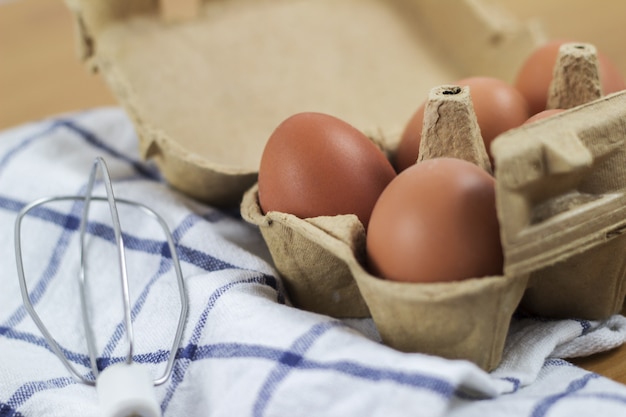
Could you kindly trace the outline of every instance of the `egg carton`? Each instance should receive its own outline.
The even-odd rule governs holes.
[[[522,306],[533,313],[551,317],[575,317],[589,319],[602,319],[620,311],[626,294],[626,260],[622,255],[626,249],[626,194],[626,92],[620,92],[573,108],[567,111],[502,135],[491,145],[496,161],[496,193],[503,247],[506,260],[505,273],[512,275],[531,275]]]
[[[169,184],[195,198],[217,206],[240,206],[244,219],[259,226],[295,306],[335,317],[373,317],[385,343],[400,350],[471,360],[487,370],[498,365],[511,316],[520,304],[534,312],[546,311],[551,298],[571,307],[564,290],[577,293],[582,305],[600,310],[588,316],[605,317],[624,297],[616,276],[623,273],[609,253],[622,239],[618,195],[621,185],[593,189],[589,184],[602,183],[612,169],[623,135],[619,122],[601,122],[597,108],[623,107],[621,94],[565,112],[557,118],[504,135],[493,148],[497,166],[498,206],[504,231],[505,275],[479,278],[452,283],[406,284],[383,280],[369,274],[364,267],[365,233],[356,216],[348,215],[301,219],[287,213],[260,212],[255,181],[264,144],[275,127],[286,117],[306,109],[332,114],[364,131],[392,157],[405,122],[433,86],[475,74],[492,76],[511,81],[524,58],[546,37],[534,22],[520,22],[488,0],[465,0],[453,3],[430,0],[302,0],[296,1],[262,0],[185,1],[65,0],[76,18],[82,57],[90,67],[101,73],[136,125],[142,156],[155,160]],[[543,132],[553,127],[569,132],[567,138],[587,137],[585,132],[570,129],[581,116],[598,129],[599,145],[590,146],[586,139],[575,139],[589,148],[588,168],[566,168],[569,160],[550,150],[566,141]],[[586,184],[580,193],[602,195],[594,201],[560,198],[561,188],[550,189],[563,168],[572,175],[557,186]],[[545,223],[531,223],[553,201],[566,204],[566,212],[550,214]],[[516,188],[516,175],[524,175],[523,164],[535,169],[536,176]],[[543,134],[517,150],[515,135],[534,135],[528,131]],[[533,252],[529,234],[546,237],[540,252]],[[592,277],[602,275],[603,290],[586,291]],[[559,225],[580,226],[579,233],[559,231]],[[614,215],[590,215],[611,206]],[[565,307],[550,313],[571,315]],[[578,184],[572,179],[578,175],[586,179]],[[550,191],[546,195],[536,192],[540,187]]]
[[[470,359],[485,369],[492,369],[499,364],[511,317],[518,308],[539,316],[602,319],[620,311],[626,292],[625,261],[614,255],[625,250],[626,209],[624,205],[626,92],[602,98],[596,48],[589,44],[563,44],[555,66],[555,74],[548,96],[548,108],[572,108],[551,118],[508,131],[495,139],[491,149],[495,164],[497,207],[505,261],[503,275],[440,283],[410,283],[385,280],[372,275],[366,268],[365,230],[355,216],[338,216],[301,219],[289,214],[274,212],[263,214],[258,201],[258,190],[255,186],[245,195],[241,206],[244,218],[259,226],[295,302],[303,308],[339,317],[372,316],[385,343],[399,350],[425,352],[452,358]],[[450,85],[431,89],[426,107],[418,163],[432,158],[451,157],[467,160],[492,173],[492,167],[474,114],[469,88]]]
[[[626,91],[580,105],[550,118],[512,130],[496,138],[492,146],[495,165],[497,207],[505,259],[504,275],[438,283],[409,283],[384,280],[372,275],[365,267],[365,229],[354,215],[330,216],[302,219],[286,213],[260,211],[257,186],[245,193],[242,205],[242,216],[260,228],[295,303],[302,308],[338,317],[373,317],[384,343],[402,351],[431,353],[450,358],[469,359],[485,369],[492,369],[499,364],[511,317],[518,308],[539,316],[602,319],[620,311],[626,292],[625,260],[615,254],[624,253],[626,241],[622,235],[626,228],[625,182],[626,96]],[[448,156],[471,161],[489,171],[491,167],[479,133],[474,135],[473,147],[457,148],[429,140],[442,136],[436,130],[449,132],[471,123],[458,108],[471,108],[468,91],[463,97],[440,96],[435,88],[428,103],[438,100],[439,125],[424,126],[423,148],[440,144],[420,159]]]

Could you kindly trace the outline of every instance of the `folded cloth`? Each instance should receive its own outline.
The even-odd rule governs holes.
[[[134,129],[122,109],[103,108],[23,125],[0,134],[0,257],[0,283],[0,416],[100,416],[100,409],[95,388],[75,381],[50,348],[23,306],[16,269],[13,231],[17,213],[27,203],[44,196],[83,194],[93,159],[100,155],[108,162],[116,197],[139,201],[163,216],[173,233],[189,297],[190,307],[181,345],[177,351],[171,378],[155,389],[164,416],[492,416],[626,415],[626,386],[581,369],[563,359],[616,348],[626,340],[626,319],[620,315],[601,322],[578,320],[543,320],[526,317],[514,317],[501,366],[489,374],[468,362],[399,352],[383,345],[371,319],[340,320],[292,308],[258,230],[241,219],[236,210],[220,210],[189,199],[166,184],[153,164],[140,160]],[[70,362],[85,378],[93,379],[81,321],[78,291],[80,202],[55,202],[28,215],[22,224],[22,253],[31,302]],[[135,337],[134,359],[156,378],[164,372],[180,309],[171,257],[159,226],[134,208],[119,206],[125,241]],[[106,205],[94,203],[90,212],[86,250],[89,300],[100,368],[123,360],[127,354],[114,241]],[[103,186],[98,181],[94,194],[104,195]]]

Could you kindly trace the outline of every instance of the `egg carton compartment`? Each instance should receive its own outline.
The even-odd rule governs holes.
[[[468,359],[485,369],[493,369],[499,364],[510,320],[526,288],[528,275],[483,277],[448,283],[417,284],[396,282],[382,279],[371,274],[365,267],[365,230],[355,215],[328,216],[302,219],[286,213],[274,212],[262,213],[258,202],[257,187],[253,186],[244,196],[241,215],[248,221],[259,226],[293,303],[301,308],[336,317],[372,317],[385,344],[403,351],[428,353],[455,359]]]
[[[432,86],[473,73],[489,74],[510,80],[518,64],[543,35],[534,25],[515,20],[486,0],[444,2],[429,0],[166,0],[154,1],[98,0],[66,0],[76,17],[83,59],[101,74],[133,120],[139,134],[142,156],[155,159],[168,182],[192,197],[220,206],[238,206],[244,192],[255,183],[264,143],[278,122],[299,111],[318,111],[336,116],[391,146],[414,109],[417,98],[424,97]]]

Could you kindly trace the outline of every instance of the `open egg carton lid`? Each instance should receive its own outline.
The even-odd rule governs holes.
[[[101,73],[136,125],[143,157],[154,158],[169,183],[192,197],[219,206],[237,206],[244,192],[255,183],[260,159],[267,138],[281,121],[299,111],[316,111],[331,114],[351,123],[387,149],[393,149],[405,124],[431,87],[471,75],[489,75],[511,81],[524,58],[544,38],[536,24],[517,20],[488,0],[439,1],[431,0],[215,0],[211,1],[189,0],[134,1],[116,0],[66,0],[76,17],[82,56],[93,69]]]

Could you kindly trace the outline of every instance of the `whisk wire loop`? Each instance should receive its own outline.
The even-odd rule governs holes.
[[[98,373],[96,360],[95,339],[89,320],[89,315],[86,301],[87,299],[85,243],[86,230],[89,217],[89,211],[95,182],[99,168],[101,172],[111,219],[118,256],[119,271],[121,283],[125,331],[128,345],[128,350],[125,363],[131,364],[134,350],[134,333],[130,300],[130,294],[125,251],[118,211],[108,168],[103,158],[95,158],[85,193],[83,208],[79,230],[80,238],[80,263],[81,299],[83,303],[82,314],[92,370],[96,377]]]
[[[61,196],[42,198],[24,206],[17,215],[14,233],[17,271],[24,307],[44,337],[50,348],[77,381],[94,387],[100,373],[97,364],[97,353],[95,336],[89,313],[89,298],[87,290],[87,276],[86,237],[88,230],[89,211],[92,201],[107,202],[109,209],[117,252],[124,313],[124,323],[128,348],[125,363],[129,365],[133,364],[134,343],[135,345],[129,284],[126,263],[126,254],[123,236],[117,208],[117,203],[135,207],[156,221],[162,229],[167,242],[179,293],[180,310],[176,329],[168,358],[162,375],[152,381],[154,386],[160,385],[167,381],[171,375],[178,348],[181,342],[188,310],[188,300],[181,268],[175,242],[166,222],[161,216],[147,206],[141,203],[115,197],[109,172],[105,160],[99,157],[94,160],[84,196]],[[31,301],[24,271],[21,230],[23,219],[33,210],[43,205],[59,201],[84,201],[79,227],[80,251],[80,263],[79,282],[81,306],[81,313],[89,355],[89,359],[94,379],[83,376],[68,359],[63,350],[47,328],[36,311]],[[107,197],[93,196],[93,190],[99,170],[100,171]]]

